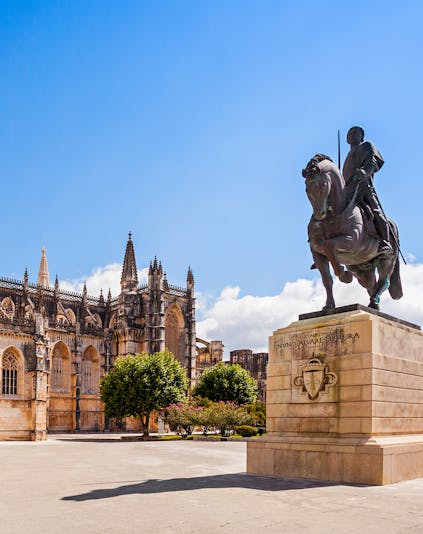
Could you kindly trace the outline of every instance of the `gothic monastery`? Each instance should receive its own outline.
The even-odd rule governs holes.
[[[105,419],[99,393],[99,380],[112,366],[117,356],[132,353],[148,352],[153,353],[168,348],[186,369],[192,386],[196,377],[196,342],[194,280],[192,270],[188,269],[186,288],[169,285],[160,262],[155,259],[150,265],[147,284],[139,286],[133,243],[129,233],[122,271],[120,296],[111,299],[110,290],[106,300],[102,293],[96,298],[87,295],[86,286],[81,294],[61,290],[57,276],[53,287],[50,286],[46,254],[43,248],[37,284],[29,283],[27,270],[22,281],[0,278],[0,439],[45,439],[48,431],[95,431],[110,427],[114,423]],[[224,347],[220,342],[220,360]],[[132,429],[128,421],[127,430]]]

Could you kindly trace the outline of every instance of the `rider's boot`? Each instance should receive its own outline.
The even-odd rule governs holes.
[[[389,224],[378,214],[374,214],[377,215],[374,219],[375,226],[381,239],[379,245],[378,250],[378,254],[384,254],[389,253],[393,251],[393,249],[389,241]]]

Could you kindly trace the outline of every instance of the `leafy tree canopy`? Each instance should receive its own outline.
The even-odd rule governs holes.
[[[131,416],[140,418],[144,436],[148,434],[148,430],[150,415],[153,410],[160,410],[169,405],[184,399],[187,386],[186,372],[170,352],[166,351],[154,354],[142,354],[128,355],[118,358],[113,369],[103,377],[101,384],[101,396],[105,406],[105,412],[108,416],[120,418]]]
[[[194,391],[194,395],[196,395],[207,398],[215,402],[222,401],[232,401],[241,404],[247,404],[255,402],[257,394],[257,382],[247,371],[237,364],[226,364],[220,361],[216,366],[206,369],[200,378],[197,386]]]

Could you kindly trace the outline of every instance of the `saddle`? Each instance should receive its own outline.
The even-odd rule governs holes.
[[[380,239],[375,227],[374,222],[374,216],[370,206],[366,203],[364,203],[361,199],[356,201],[356,205],[360,210],[362,215],[363,221],[363,227],[365,232],[368,236],[373,238],[379,241]]]

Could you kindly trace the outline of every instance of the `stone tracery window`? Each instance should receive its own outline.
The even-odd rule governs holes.
[[[98,393],[99,379],[99,360],[98,353],[94,347],[90,346],[84,352],[82,356],[82,392],[86,394],[94,394]]]
[[[184,363],[184,332],[183,319],[177,308],[170,308],[167,312],[165,318],[165,345],[181,363]]]
[[[15,314],[15,305],[13,301],[10,297],[5,297],[2,301],[0,305],[0,310],[1,308],[2,315],[11,320],[12,320]]]
[[[70,358],[69,351],[64,343],[58,342],[54,348],[52,354],[52,360],[50,384],[53,391],[68,391],[70,387]]]
[[[22,372],[19,358],[13,351],[9,350],[3,354],[2,361],[2,395],[18,396],[18,387],[19,373]]]

